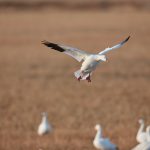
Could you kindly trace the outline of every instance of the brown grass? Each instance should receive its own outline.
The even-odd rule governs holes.
[[[107,12],[91,11],[61,11],[49,10],[37,12],[31,11],[24,12],[14,11],[0,12],[0,150],[36,150],[41,147],[45,150],[94,150],[92,143],[95,134],[94,127],[96,123],[101,123],[104,130],[104,134],[117,144],[121,150],[127,150],[132,148],[136,143],[135,137],[138,127],[137,121],[142,115],[145,119],[147,124],[150,124],[150,68],[150,39],[150,15],[148,12],[130,11],[111,11]],[[100,51],[106,47],[114,45],[129,35],[131,35],[129,42],[120,49],[108,54],[109,62],[100,66],[92,76],[92,83],[82,82],[77,82],[72,73],[80,68],[80,64],[71,58],[67,56],[47,48],[41,44],[41,40],[45,39],[51,41],[77,47],[88,51],[95,52]],[[40,113],[44,111],[48,112],[50,121],[54,127],[54,132],[50,135],[43,137],[38,137],[36,131],[41,118]]]

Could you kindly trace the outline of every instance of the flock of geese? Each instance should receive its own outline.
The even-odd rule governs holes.
[[[118,146],[111,142],[109,138],[107,138],[103,137],[102,130],[102,128],[100,124],[97,124],[95,127],[96,133],[95,137],[93,141],[93,145],[96,149],[105,150],[119,150]],[[137,133],[136,139],[138,143],[139,144],[132,149],[133,150],[150,150],[150,126],[147,126],[146,131],[144,131],[144,120],[142,119],[139,120],[140,127]],[[54,130],[53,129],[51,125],[48,120],[48,116],[46,112],[42,113],[42,120],[38,128],[38,135],[42,136],[46,134],[50,133]]]

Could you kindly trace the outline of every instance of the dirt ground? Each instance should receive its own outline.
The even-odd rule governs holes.
[[[120,10],[106,11],[82,11],[51,10],[44,11],[0,11],[0,150],[39,150],[40,146],[44,150],[94,150],[92,142],[95,135],[94,125],[98,123],[102,124],[104,136],[108,137],[118,146],[120,150],[128,150],[134,147],[137,143],[135,137],[139,127],[138,120],[141,117],[145,118],[146,124],[150,124],[150,28],[150,13],[146,11],[129,10],[125,11]],[[96,53],[109,46],[113,46],[127,37],[131,35],[130,40],[121,48],[108,54],[108,62],[102,64],[97,69],[92,76],[92,84],[85,81],[79,83],[74,77],[73,72],[79,69],[80,65],[77,61],[61,53],[51,50],[41,44],[42,39],[79,48],[91,52]],[[43,137],[37,136],[37,128],[41,120],[41,112],[47,111],[49,115],[49,120],[53,126],[55,132]]]

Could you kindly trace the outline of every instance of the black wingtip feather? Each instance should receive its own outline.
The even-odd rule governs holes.
[[[128,36],[128,39],[127,37],[125,41],[127,42],[130,38],[130,36]]]
[[[128,36],[121,44],[121,45],[125,43],[129,40],[130,36]]]
[[[41,44],[43,44],[48,47],[52,47],[51,48],[60,52],[64,52],[65,50],[61,47],[58,45],[54,43],[51,43],[45,40],[41,42],[43,43]]]

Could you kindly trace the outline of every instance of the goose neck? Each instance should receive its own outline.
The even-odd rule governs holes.
[[[101,127],[98,131],[97,129],[97,133],[95,138],[98,139],[102,138],[102,132]]]
[[[144,123],[141,123],[138,133],[139,133],[143,132],[144,128]]]
[[[47,122],[47,117],[44,116],[42,119],[42,122],[47,123],[48,121]]]

